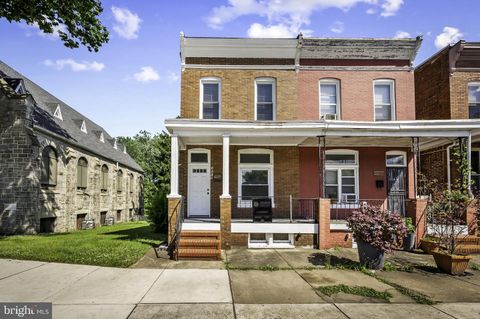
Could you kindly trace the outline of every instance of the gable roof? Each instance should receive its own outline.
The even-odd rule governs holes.
[[[33,115],[33,122],[35,126],[48,131],[81,147],[86,150],[102,157],[118,163],[139,172],[143,172],[142,168],[127,154],[122,151],[123,148],[115,149],[111,143],[104,143],[100,141],[99,136],[93,132],[98,131],[103,132],[105,140],[114,140],[103,128],[80,113],[70,106],[48,92],[0,60],[0,79],[4,79],[7,83],[11,82],[16,83],[16,80],[22,80],[29,94],[33,97],[35,104]],[[61,109],[63,120],[53,116],[58,104]],[[84,122],[88,129],[87,134],[81,131],[81,126],[77,121]]]

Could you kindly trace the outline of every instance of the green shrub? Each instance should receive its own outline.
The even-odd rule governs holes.
[[[153,197],[152,201],[152,205],[151,209],[147,213],[147,218],[148,220],[154,228],[155,232],[166,233],[168,229],[168,203],[167,198],[165,192],[157,192]]]

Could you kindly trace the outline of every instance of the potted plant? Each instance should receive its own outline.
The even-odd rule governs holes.
[[[431,252],[439,269],[450,274],[463,274],[468,267],[468,263],[472,257],[457,252],[457,247],[461,239],[468,236],[468,231],[469,225],[466,224],[465,217],[468,205],[479,205],[469,195],[458,189],[452,190],[445,190],[434,194],[429,204],[429,215],[431,234],[438,238],[438,248]]]
[[[428,235],[423,238],[421,238],[421,248],[425,253],[429,254],[438,248],[438,239],[434,237]]]
[[[403,243],[403,247],[405,251],[413,251],[415,247],[416,239],[416,229],[411,217],[407,217],[406,219],[405,217],[405,224],[407,233],[404,239]]]
[[[389,212],[389,211],[366,205],[359,210],[353,212],[351,216],[347,219],[349,229],[350,228],[357,243],[360,263],[371,269],[383,269],[385,258],[385,252],[389,252],[400,246],[400,241],[406,236],[406,228],[405,223],[399,214]]]

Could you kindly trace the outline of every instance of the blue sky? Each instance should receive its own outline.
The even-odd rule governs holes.
[[[54,36],[41,35],[35,26],[8,22],[0,18],[1,59],[103,127],[113,135],[133,135],[143,128],[153,133],[163,130],[163,119],[177,116],[179,112],[180,85],[179,32],[183,31],[188,36],[277,37],[295,36],[301,30],[306,36],[325,37],[412,37],[423,33],[424,41],[416,60],[416,65],[443,46],[461,39],[472,41],[480,41],[480,25],[478,21],[478,11],[472,6],[472,0],[248,0],[181,1],[152,0],[111,0],[102,2],[104,9],[101,19],[111,33],[110,41],[102,47],[98,53],[92,53],[84,48],[68,49]]]

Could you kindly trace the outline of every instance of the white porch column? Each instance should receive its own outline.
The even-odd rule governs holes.
[[[171,161],[170,184],[170,192],[169,197],[179,197],[179,168],[179,149],[178,136],[175,134],[171,134]]]
[[[229,161],[230,157],[229,153],[230,147],[230,137],[228,134],[224,134],[226,135],[223,135],[223,168],[222,177],[223,175],[222,184],[222,195],[221,197],[225,198],[229,198],[231,197],[229,191]]]
[[[468,191],[469,195],[472,195],[471,184],[471,172],[472,168],[471,157],[471,151],[472,135],[470,131],[469,134],[467,141],[467,152],[468,170]]]

